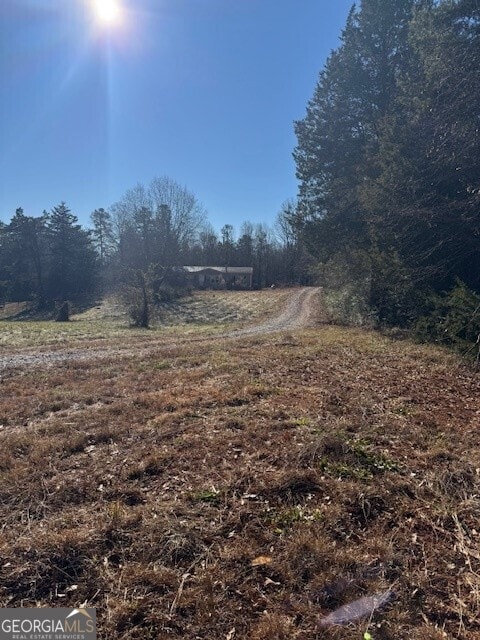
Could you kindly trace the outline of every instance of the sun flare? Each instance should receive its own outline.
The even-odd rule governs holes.
[[[93,0],[93,6],[97,20],[101,24],[106,26],[109,25],[113,25],[119,22],[121,15],[121,9],[119,0]]]

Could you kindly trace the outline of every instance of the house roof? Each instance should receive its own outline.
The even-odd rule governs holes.
[[[253,267],[239,267],[205,266],[183,266],[182,268],[189,273],[198,273],[206,271],[214,271],[218,273],[227,274],[225,273],[234,274],[253,274]]]

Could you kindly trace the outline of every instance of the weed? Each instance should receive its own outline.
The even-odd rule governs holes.
[[[214,504],[218,504],[220,497],[220,492],[214,488],[209,489],[204,489],[199,491],[192,494],[192,500],[207,503]]]
[[[277,531],[282,532],[283,529],[291,527],[295,523],[300,522],[305,519],[305,515],[303,509],[299,506],[292,506],[279,511],[275,512],[270,518],[271,523],[276,527]]]
[[[369,449],[369,445],[357,440],[356,442],[349,442],[348,444],[351,448],[353,453],[363,467],[369,469],[373,473],[388,471],[397,471],[397,464],[382,453],[377,453]]]
[[[370,480],[375,475],[389,471],[397,471],[397,464],[382,453],[378,453],[372,449],[371,445],[364,441],[358,440],[354,441],[350,440],[327,440],[324,444],[324,454],[319,461],[319,467],[324,473],[341,478],[348,478],[360,480]]]
[[[107,509],[108,519],[110,523],[114,526],[119,524],[122,520],[124,515],[124,506],[119,500],[115,500],[115,501],[109,504]]]
[[[166,360],[160,360],[162,361],[155,362],[153,365],[153,369],[157,370],[162,371],[169,369],[172,367],[172,363],[170,361]]]
[[[311,419],[309,417],[303,416],[302,417],[296,418],[291,420],[290,422],[293,426],[302,427],[310,427],[312,423]]]

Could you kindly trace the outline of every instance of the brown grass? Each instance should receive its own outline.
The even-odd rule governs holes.
[[[9,303],[0,309],[0,356],[10,352],[12,348],[71,349],[80,347],[101,348],[112,344],[121,349],[148,343],[154,338],[161,340],[209,336],[229,329],[251,324],[277,313],[285,306],[292,293],[292,289],[271,289],[263,291],[196,291],[184,298],[156,307],[152,316],[150,331],[131,327],[127,309],[116,296],[110,296],[97,305],[71,314],[70,322],[59,325],[51,320],[52,313],[27,313],[27,303]]]
[[[14,371],[3,375],[0,387],[0,606],[96,606],[100,638],[112,640],[202,638],[212,640],[361,639],[367,627],[375,640],[462,638],[468,640],[480,639],[480,456],[477,445],[480,410],[479,378],[447,352],[388,339],[370,332],[325,327],[293,334],[163,347],[157,343],[151,355],[59,364],[56,368]],[[318,619],[343,604],[390,588],[397,594],[391,604],[371,617],[348,627],[318,628]]]

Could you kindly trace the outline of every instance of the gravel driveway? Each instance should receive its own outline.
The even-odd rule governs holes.
[[[214,339],[234,339],[246,336],[254,336],[281,331],[300,329],[314,324],[314,315],[318,310],[320,289],[316,287],[298,289],[292,289],[292,293],[286,307],[276,316],[252,326],[206,337],[193,337],[185,340],[192,342],[202,342]],[[84,361],[105,358],[115,356],[124,357],[145,355],[158,345],[155,341],[150,347],[141,346],[133,348],[129,346],[122,349],[121,347],[64,349],[58,350],[23,350],[0,356],[0,373],[8,370],[36,366],[50,366],[60,363],[71,361]],[[163,342],[161,346],[176,346],[175,341],[167,343]]]

